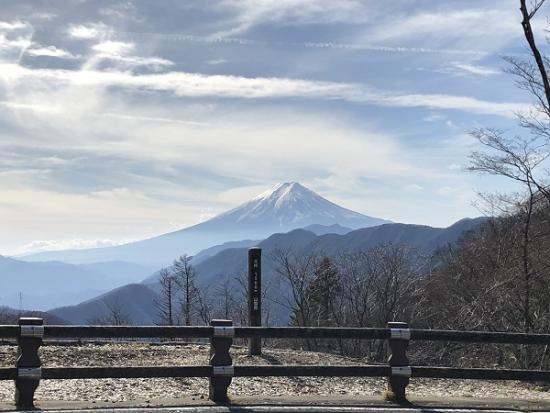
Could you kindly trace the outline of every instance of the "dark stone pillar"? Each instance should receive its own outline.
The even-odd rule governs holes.
[[[399,322],[389,322],[388,327],[390,331],[389,346],[391,353],[388,360],[389,365],[391,369],[391,375],[389,378],[387,395],[390,400],[402,403],[407,401],[406,396],[406,386],[408,385],[411,374],[411,369],[409,365],[409,360],[406,353],[410,338],[410,331],[407,323]]]
[[[34,408],[34,393],[39,384],[41,376],[41,362],[38,354],[38,350],[42,343],[43,331],[44,333],[43,320],[40,318],[22,318],[19,319],[20,331],[18,338],[18,354],[16,364],[18,371],[18,376],[15,382],[16,391],[15,394],[15,401],[17,408],[21,410]]]
[[[261,248],[254,247],[249,249],[248,254],[248,283],[249,299],[248,303],[249,311],[249,325],[261,327],[262,323],[261,302]],[[249,355],[261,355],[262,351],[261,346],[261,337],[254,337],[249,339]]]
[[[230,320],[211,320],[211,326],[214,326],[213,336],[211,340],[210,355],[210,364],[212,367],[212,375],[210,379],[209,392],[209,399],[216,403],[228,403],[229,399],[227,393],[228,388],[232,380],[233,374],[233,366],[231,356],[229,352],[234,336],[233,322]]]

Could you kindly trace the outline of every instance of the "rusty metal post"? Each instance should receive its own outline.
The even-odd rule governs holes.
[[[18,353],[16,363],[18,374],[15,383],[16,390],[15,395],[15,401],[16,405],[19,410],[34,409],[34,393],[39,384],[41,377],[41,362],[38,354],[38,350],[42,343],[42,338],[44,333],[43,320],[39,318],[23,317],[19,319],[20,331],[18,338]]]
[[[231,355],[229,351],[233,341],[234,333],[233,321],[229,320],[218,320],[214,319],[210,324],[213,328],[213,335],[211,339],[210,356],[210,364],[212,367],[212,375],[210,379],[209,390],[209,399],[216,403],[228,403],[229,400],[227,392],[228,388],[231,383],[234,372]]]
[[[248,250],[248,291],[249,325],[261,327],[262,323],[261,302],[261,248],[255,247]],[[262,349],[261,337],[251,337],[249,340],[249,355],[261,355]]]
[[[406,402],[406,388],[409,382],[411,375],[411,368],[409,364],[409,360],[406,353],[410,338],[410,331],[407,323],[399,322],[388,322],[388,328],[390,329],[389,346],[391,352],[388,361],[391,371],[388,383],[387,399],[398,402]]]

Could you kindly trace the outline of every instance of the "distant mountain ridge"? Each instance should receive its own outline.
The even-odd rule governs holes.
[[[276,249],[291,249],[297,253],[319,252],[331,256],[344,252],[366,250],[381,244],[401,244],[416,248],[421,252],[428,254],[447,245],[457,242],[465,232],[477,229],[487,219],[481,218],[461,220],[447,228],[435,228],[427,226],[404,224],[387,224],[375,227],[356,230],[342,235],[332,233],[319,236],[310,231],[298,229],[285,233],[274,234],[257,244],[262,250],[262,260],[263,276],[266,283],[273,276],[274,268],[273,254]],[[199,285],[203,287],[215,287],[224,278],[237,276],[246,272],[248,245],[243,247],[229,248],[223,249],[195,265]],[[130,303],[130,308],[134,308],[136,288],[134,283],[78,305],[51,310],[55,315],[75,323],[82,323],[94,316],[93,311],[105,311],[104,301],[106,296],[113,293],[118,301]],[[142,282],[148,289],[139,290],[145,302],[150,303],[156,295],[158,274],[155,273]],[[155,317],[154,309],[148,304],[151,313],[145,314],[142,308],[138,314],[132,314],[133,321],[137,323],[150,323]],[[277,322],[284,324],[287,313],[279,310]],[[210,292],[216,289],[210,288]]]
[[[355,229],[383,224],[389,221],[364,215],[339,206],[331,202],[296,182],[291,182],[276,185],[270,190],[237,207],[199,224],[180,230],[148,239],[118,246],[79,250],[53,251],[29,255],[22,258],[28,261],[38,261],[55,260],[77,264],[111,261],[125,261],[145,265],[155,265],[159,267],[169,265],[175,258],[184,253],[192,255],[208,247],[230,241],[249,239],[262,239],[276,232],[284,232],[314,224],[327,225],[338,225]]]
[[[302,228],[307,231],[310,231],[317,235],[333,234],[344,235],[354,230],[351,228],[342,226],[338,224],[327,225],[313,224]]]
[[[456,242],[465,233],[478,227],[487,219],[483,218],[463,219],[446,228],[437,228],[420,225],[395,223],[360,229],[342,235],[336,234],[327,234],[318,236],[309,231],[298,229],[287,233],[275,234],[258,244],[262,251],[263,260],[262,265],[265,274],[269,274],[273,267],[272,254],[277,249],[290,249],[298,253],[306,254],[316,252],[330,256],[335,256],[341,253],[367,250],[379,245],[390,244],[403,245],[417,249],[421,253],[428,254],[433,253],[437,249]],[[200,263],[195,267],[203,285],[209,285],[228,274],[238,274],[246,271],[247,259],[247,248],[225,250]]]

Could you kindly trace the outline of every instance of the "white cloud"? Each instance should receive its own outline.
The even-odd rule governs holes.
[[[526,110],[529,105],[518,103],[506,103],[485,101],[473,97],[448,95],[442,94],[397,94],[393,95],[381,96],[377,101],[384,106],[407,107],[425,107],[433,109],[450,109],[461,110],[466,112],[484,114],[490,114],[512,118],[514,118],[516,112]]]
[[[128,68],[143,66],[151,67],[158,70],[165,67],[173,65],[173,62],[163,58],[157,57],[144,57],[131,54],[135,51],[135,44],[130,42],[112,41],[105,41],[92,46],[92,50],[96,53],[91,60],[87,63],[86,67],[93,67],[97,61],[106,60],[114,62],[123,67]]]
[[[67,31],[68,35],[73,38],[80,39],[96,39],[101,37],[108,32],[108,27],[103,23],[99,22],[86,25],[70,25]]]
[[[18,54],[24,52],[27,48],[31,46],[32,43],[30,35],[26,36],[20,36],[14,39],[8,39],[4,35],[0,33],[0,53],[4,54],[4,53],[17,50]]]
[[[35,240],[21,246],[15,251],[14,255],[24,255],[46,251],[51,251],[71,249],[77,249],[96,248],[114,246],[133,241],[132,239],[121,241],[123,240],[99,239],[87,239],[75,238],[77,239],[53,240]]]
[[[17,20],[15,21],[10,22],[4,21],[0,21],[0,31],[12,31],[22,29],[28,29],[31,27],[29,23]]]
[[[166,67],[174,65],[172,61],[165,59],[157,57],[148,57],[132,56],[101,54],[94,56],[99,59],[104,59],[113,61],[119,63],[120,66],[130,68],[134,67],[145,66],[150,67],[156,70],[159,70]]]
[[[170,92],[178,96],[199,97],[228,97],[249,99],[294,97],[322,99],[340,99],[346,101],[392,107],[424,107],[432,109],[447,109],[460,110],[472,113],[490,114],[514,118],[514,113],[527,108],[527,104],[484,101],[473,97],[438,94],[411,94],[376,90],[362,85],[354,84],[282,78],[251,78],[222,75],[209,75],[181,72],[169,72],[157,74],[135,74],[127,72],[86,70],[76,71],[53,69],[28,69],[15,64],[0,64],[0,74],[7,83],[29,81],[33,79],[44,82],[46,88],[54,85],[97,86],[116,86],[134,89],[140,89]]]
[[[35,46],[26,50],[26,54],[33,56],[41,56],[73,59],[77,57],[65,50],[57,48],[56,46],[39,47]]]
[[[465,63],[454,62],[451,65],[452,68],[457,69],[463,72],[474,75],[483,76],[489,76],[499,74],[502,72],[492,67],[481,66]]]
[[[105,41],[92,46],[92,50],[109,55],[126,55],[134,51],[135,47],[133,43],[117,41]]]
[[[448,62],[445,66],[427,67],[420,67],[415,70],[419,71],[439,73],[441,74],[457,76],[477,76],[486,77],[500,74],[503,72],[497,68],[479,65],[466,62],[455,62]]]

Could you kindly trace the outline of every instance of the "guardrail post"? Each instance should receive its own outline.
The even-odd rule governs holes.
[[[403,322],[388,322],[388,328],[390,329],[389,346],[391,353],[388,360],[391,372],[388,383],[387,399],[398,402],[406,402],[406,387],[411,376],[411,368],[409,364],[409,360],[406,353],[410,338],[410,332],[408,324]]]
[[[15,402],[18,409],[34,409],[34,393],[39,384],[41,377],[41,362],[38,354],[38,350],[42,343],[42,339],[44,332],[43,319],[30,317],[20,317],[18,323],[20,327],[20,332],[18,338],[18,353],[16,363],[18,374],[15,384],[16,389],[15,396]]]
[[[213,328],[213,335],[211,339],[210,356],[210,364],[212,367],[212,375],[210,379],[209,390],[209,399],[216,403],[228,403],[229,399],[227,393],[228,388],[232,380],[234,373],[231,355],[229,351],[233,341],[234,333],[233,321],[229,320],[219,320],[213,319],[210,324]]]

